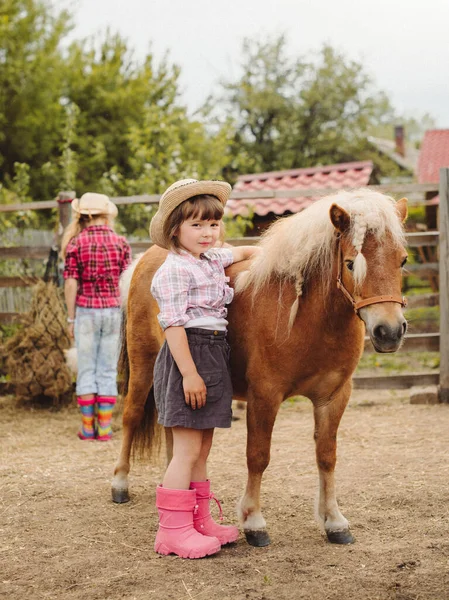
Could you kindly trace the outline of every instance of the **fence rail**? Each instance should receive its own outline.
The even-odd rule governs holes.
[[[448,240],[449,224],[449,168],[440,170],[440,185],[434,184],[387,184],[366,187],[383,193],[407,195],[407,194],[422,195],[431,192],[440,192],[440,231],[407,233],[406,237],[408,245],[413,248],[432,247],[439,251],[439,262],[409,265],[408,273],[424,277],[440,277],[440,293],[409,297],[409,308],[440,305],[440,333],[407,334],[403,347],[403,351],[431,351],[440,352],[441,363],[440,372],[419,373],[409,373],[377,377],[354,376],[354,387],[375,389],[388,388],[407,388],[417,384],[422,385],[431,385],[439,383],[440,400],[449,403],[449,244]],[[75,197],[75,192],[62,192],[57,200],[0,206],[0,212],[39,210],[59,208],[60,224],[64,227],[68,224],[70,216],[70,200]],[[324,188],[308,190],[272,190],[248,193],[234,191],[230,198],[248,200],[262,198],[320,197],[336,191],[336,189]],[[31,259],[44,260],[49,256],[49,245],[29,246],[0,248],[0,256],[5,259]],[[138,196],[110,198],[118,205],[146,204],[158,205],[160,195],[142,195]],[[0,288],[13,288],[28,287],[36,282],[36,277],[0,277]],[[4,313],[0,314],[0,323],[11,323],[20,321],[20,313]],[[151,242],[130,242],[134,255],[145,251],[151,246]],[[232,245],[253,244],[258,242],[258,237],[245,237],[228,240]],[[368,337],[365,341],[365,352],[369,353],[374,351]]]
[[[317,188],[300,190],[296,189],[288,190],[261,190],[257,192],[244,192],[232,191],[230,199],[250,199],[264,198],[268,199],[273,198],[312,197],[319,197],[337,192],[335,188]],[[440,191],[438,184],[432,183],[419,184],[413,183],[392,184],[371,185],[365,187],[382,193],[397,194],[423,194]],[[55,200],[30,202],[26,203],[0,205],[0,212],[9,212],[60,208],[61,204],[61,197]],[[110,199],[117,205],[145,204],[156,205],[159,203],[160,195],[151,195],[145,194],[125,197],[111,197]],[[352,189],[347,187],[342,189]]]

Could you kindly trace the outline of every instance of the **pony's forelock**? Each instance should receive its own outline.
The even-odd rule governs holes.
[[[365,279],[367,271],[367,266],[366,259],[360,251],[354,260],[353,267],[353,273],[354,283],[356,288],[360,287],[363,283]]]

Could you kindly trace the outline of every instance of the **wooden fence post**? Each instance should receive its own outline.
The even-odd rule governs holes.
[[[439,286],[440,312],[440,359],[439,398],[441,402],[449,403],[449,168],[440,168],[439,199]]]
[[[57,198],[59,215],[58,242],[59,247],[62,234],[64,230],[70,222],[71,218],[71,203],[74,198],[76,198],[76,191],[60,191]]]

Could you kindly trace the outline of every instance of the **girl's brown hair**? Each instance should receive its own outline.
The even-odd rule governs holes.
[[[179,241],[176,235],[179,228],[187,219],[214,220],[221,221],[224,213],[224,207],[221,201],[217,197],[210,195],[197,195],[184,201],[168,216],[164,225],[164,234],[169,241],[169,250],[179,251]],[[220,239],[223,243],[224,237],[224,228],[221,223],[220,230]]]

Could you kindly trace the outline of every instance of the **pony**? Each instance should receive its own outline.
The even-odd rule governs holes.
[[[318,474],[317,520],[330,543],[351,544],[353,540],[348,521],[337,504],[335,478],[337,431],[352,391],[352,377],[363,351],[366,331],[377,352],[396,352],[401,345],[407,326],[403,313],[405,301],[401,294],[402,270],[407,259],[403,223],[407,215],[407,199],[397,200],[369,189],[339,192],[316,201],[302,212],[277,220],[258,241],[263,251],[252,260],[232,265],[226,270],[236,291],[228,312],[233,398],[247,401],[247,458],[248,478],[245,492],[238,505],[238,516],[249,544],[256,546],[268,545],[270,540],[260,502],[262,476],[269,463],[272,432],[278,410],[283,400],[294,395],[306,396],[313,404],[315,449]],[[129,286],[124,314],[120,369],[124,385],[123,438],[112,482],[112,499],[119,503],[129,501],[128,482],[131,450],[153,447],[157,438],[156,414],[152,385],[153,366],[163,340],[163,333],[157,321],[158,306],[149,291],[152,277],[165,258],[166,251],[153,245],[125,276]],[[170,430],[165,434],[170,448]]]

